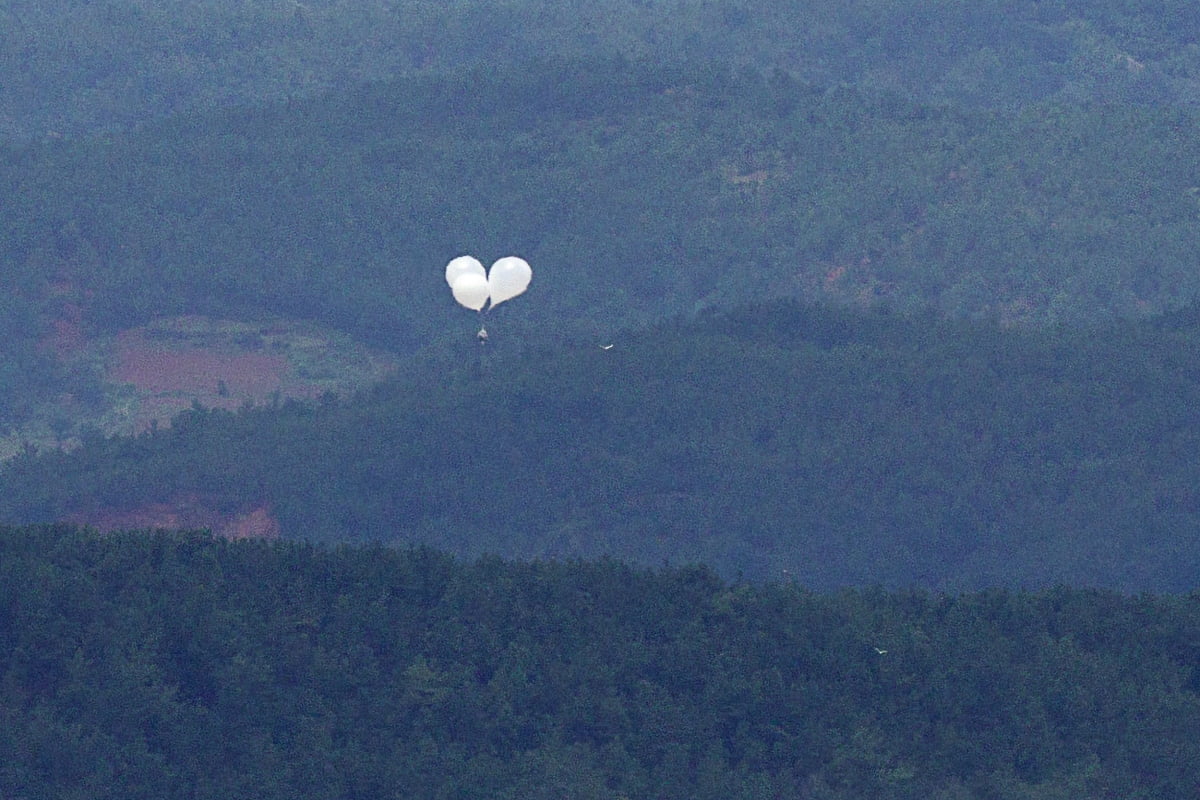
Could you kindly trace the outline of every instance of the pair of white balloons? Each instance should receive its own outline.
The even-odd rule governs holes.
[[[467,308],[481,312],[490,299],[490,308],[525,292],[531,280],[532,272],[526,260],[511,256],[498,259],[486,273],[481,262],[471,256],[460,256],[450,261],[446,268],[446,279],[457,302]]]

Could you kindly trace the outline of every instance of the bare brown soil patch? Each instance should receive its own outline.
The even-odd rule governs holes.
[[[291,377],[291,366],[284,355],[209,348],[186,343],[169,343],[149,337],[143,328],[123,332],[117,337],[113,366],[109,374],[113,382],[132,386],[138,398],[137,408],[132,413],[133,429],[142,430],[152,424],[165,425],[177,414],[197,403],[207,407],[230,409],[261,402],[274,395],[312,397],[318,393],[318,387],[298,385]]]
[[[195,347],[172,348],[147,340],[144,330],[137,329],[125,332],[118,337],[116,363],[112,374],[116,380],[134,385],[140,391],[155,395],[177,394],[249,397],[262,397],[281,389],[288,364],[284,356],[263,354],[213,351]]]
[[[167,502],[156,503],[129,510],[105,510],[67,515],[65,522],[88,526],[105,533],[121,530],[211,530],[215,535],[233,539],[252,538],[274,539],[280,537],[280,526],[268,505],[264,504],[236,514],[221,513],[196,495],[180,495]]]
[[[231,410],[283,398],[312,399],[326,392],[340,393],[378,380],[396,368],[393,362],[332,333],[284,321],[265,323],[238,323],[192,316],[160,320],[151,325],[121,332],[113,342],[107,373],[112,384],[129,388],[127,401],[119,408],[122,432],[138,432],[153,425],[164,426],[178,413],[194,405]]]
[[[84,406],[66,394],[41,409],[34,420],[0,440],[0,460],[17,455],[29,443],[42,448],[79,446],[78,431],[90,427],[106,435],[129,435],[154,427],[166,427],[179,412],[198,404],[204,407],[232,409],[290,398],[309,399],[329,393],[344,394],[377,382],[396,370],[397,362],[392,357],[370,350],[341,334],[306,323],[277,319],[255,322],[218,320],[196,316],[162,319],[106,339],[86,340],[77,305],[65,302],[42,343],[44,347],[104,375],[105,391],[103,407]],[[198,495],[165,492],[159,501],[135,509],[93,508],[66,515],[64,521],[106,531],[125,529],[207,529],[229,538],[274,538],[280,536],[280,525],[266,501],[232,511]],[[64,434],[50,422],[69,420]]]

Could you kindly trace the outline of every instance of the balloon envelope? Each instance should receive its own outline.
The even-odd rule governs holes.
[[[446,267],[446,281],[452,288],[458,278],[465,274],[469,274],[473,273],[486,278],[486,274],[482,263],[472,256],[464,255],[451,260]]]
[[[497,260],[492,266],[488,273],[487,282],[490,288],[491,306],[493,307],[524,292],[527,288],[531,280],[532,272],[528,263],[523,259],[510,256]]]
[[[487,302],[489,295],[489,287],[487,279],[481,274],[473,272],[467,272],[458,276],[451,286],[452,292],[456,301],[469,309],[480,311]]]

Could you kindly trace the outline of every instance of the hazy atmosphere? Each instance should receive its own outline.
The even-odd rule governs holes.
[[[0,9],[0,777],[0,796],[18,798],[728,798],[1010,800],[1073,798],[1196,798],[1200,784],[1200,238],[1200,15],[1183,0],[924,0],[276,1],[8,0]]]

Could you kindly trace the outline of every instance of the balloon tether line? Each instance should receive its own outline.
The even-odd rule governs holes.
[[[480,328],[477,334],[478,341],[481,346],[486,344],[488,340],[488,334],[486,330],[485,319],[485,309],[478,309],[478,314],[480,322]]]

